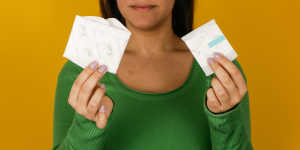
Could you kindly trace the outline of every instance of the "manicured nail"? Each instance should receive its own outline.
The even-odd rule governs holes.
[[[105,87],[106,86],[102,83],[101,82],[100,87],[104,89]]]
[[[105,112],[105,109],[103,104],[100,109],[100,112]]]
[[[214,57],[218,59],[222,58],[220,57],[222,56],[218,53],[214,53]]]
[[[208,58],[208,62],[211,64],[215,63],[214,62],[213,58],[209,57],[211,58]]]
[[[98,64],[97,61],[93,61],[90,65],[91,70],[92,69],[95,69]]]
[[[106,67],[107,69],[106,65],[101,65],[99,69],[97,70],[102,73],[106,70]]]

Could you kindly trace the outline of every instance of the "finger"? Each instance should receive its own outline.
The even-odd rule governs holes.
[[[106,112],[105,113],[107,118],[109,118],[111,113],[113,109],[113,105],[114,107],[113,102],[108,96],[105,95],[103,98],[103,105],[105,105],[105,108]]]
[[[94,72],[84,83],[81,88],[79,94],[78,98],[79,100],[78,102],[81,107],[83,107],[83,109],[86,109],[88,104],[88,102],[92,93],[93,89],[94,89],[98,82],[104,75],[107,71],[107,67],[104,65],[102,65],[96,69],[98,70]]]
[[[113,108],[114,107],[113,102],[108,96],[104,96],[101,103],[101,107],[103,104],[105,107],[105,112],[103,113],[99,111],[98,110],[97,119],[97,126],[101,128],[104,128],[106,125],[108,120],[110,120],[107,118],[112,117],[109,115],[111,115]],[[104,121],[103,119],[104,117],[105,119]],[[102,120],[101,119],[102,116]],[[100,109],[101,111],[101,108]]]
[[[98,128],[102,128],[103,129],[106,125],[107,119],[105,113],[106,109],[105,111],[105,105],[101,105],[100,110],[99,110],[97,115],[96,118],[96,124]]]
[[[217,98],[223,107],[228,108],[232,107],[231,106],[231,103],[229,94],[228,93],[220,82],[217,78],[213,78],[212,80],[212,84],[213,90],[215,94],[217,97]]]
[[[97,61],[92,61],[89,65],[89,66],[84,69],[78,76],[74,82],[74,85],[73,83],[70,93],[69,102],[72,106],[76,106],[75,105],[77,101],[78,96],[80,89],[80,88],[82,85],[88,78],[96,69],[98,66],[98,65]]]
[[[218,63],[212,57],[210,61],[209,59],[210,65],[212,69],[215,73],[218,78],[218,79],[223,86],[226,90],[231,98],[235,99],[235,100],[239,98],[240,95],[238,89],[233,81],[227,71],[225,71],[223,67]]]
[[[221,112],[221,104],[217,98],[212,88],[209,88],[207,92],[207,103],[206,101],[207,106],[209,109],[211,111],[215,113],[217,113]]]
[[[228,71],[233,80],[235,84],[238,88],[240,95],[242,95],[247,88],[243,77],[240,71],[235,64],[231,63],[233,62],[231,61],[226,57],[220,53],[216,53],[215,56],[217,58],[216,60],[221,63],[224,68]]]
[[[91,98],[89,102],[87,107],[87,111],[92,118],[95,118],[96,116],[96,114],[98,110],[100,107],[102,98],[104,97],[105,89],[106,88],[99,88],[97,87],[95,91],[91,97]]]

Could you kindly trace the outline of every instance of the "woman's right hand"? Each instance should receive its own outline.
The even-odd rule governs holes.
[[[92,121],[96,122],[98,128],[103,128],[106,126],[107,120],[111,113],[113,108],[113,102],[109,97],[104,94],[106,89],[103,83],[99,84],[98,80],[99,81],[104,75],[107,71],[107,67],[103,65],[99,67],[96,61],[94,61],[89,64],[89,66],[84,68],[84,69],[78,76],[74,82],[72,86],[68,100],[68,102],[73,108],[77,113]]]

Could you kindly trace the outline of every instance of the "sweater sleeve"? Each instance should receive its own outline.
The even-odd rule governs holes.
[[[253,150],[253,146],[251,140],[250,114],[249,107],[249,97],[248,92],[244,96],[240,102],[231,109],[225,112],[215,114],[209,110],[206,104],[206,98],[204,105],[204,111],[207,117],[209,125],[210,131],[210,137],[212,145],[212,150]],[[236,59],[232,61],[238,68],[241,72],[247,85],[247,79],[239,63]],[[208,82],[210,88],[211,86],[211,79],[217,75],[213,74]]]
[[[90,120],[79,114],[69,105],[68,101],[68,97],[73,83],[79,74],[83,69],[76,66],[72,62],[68,61],[64,65],[58,75],[57,80],[57,84],[56,89],[54,106],[53,129],[53,141],[52,150],[100,150],[104,149],[105,135],[105,131],[110,122],[110,117],[108,120],[106,127],[102,129],[97,127],[95,122]]]

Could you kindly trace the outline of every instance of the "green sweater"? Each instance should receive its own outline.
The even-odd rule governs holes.
[[[83,69],[69,60],[64,65],[58,75],[55,97],[53,127],[53,143],[52,150],[253,150],[251,139],[249,103],[248,91],[241,102],[230,110],[223,113],[215,114],[208,109],[206,103],[206,95],[207,89],[211,87],[211,79],[215,77],[215,73],[207,77],[195,59],[192,68],[187,80],[179,87],[171,91],[160,93],[146,93],[134,90],[129,88],[119,80],[115,74],[107,72],[99,82],[106,84],[106,90],[105,94],[113,100],[114,106],[113,110],[104,129],[97,128],[96,123],[87,119],[76,112],[68,103],[68,98],[70,90],[74,81]],[[241,71],[246,82],[246,78],[236,58],[233,62]]]

